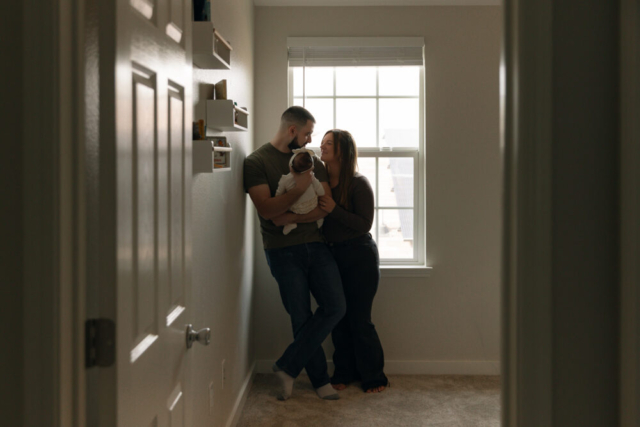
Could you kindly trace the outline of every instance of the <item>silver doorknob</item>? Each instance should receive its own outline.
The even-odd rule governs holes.
[[[186,336],[186,340],[187,348],[191,348],[194,341],[196,341],[203,345],[207,345],[210,343],[210,339],[211,335],[210,328],[204,328],[198,331],[194,330],[192,325],[190,323],[187,327]]]

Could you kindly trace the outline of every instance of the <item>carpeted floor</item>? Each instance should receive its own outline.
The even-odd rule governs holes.
[[[315,426],[330,427],[390,427],[394,426],[401,427],[500,427],[500,379],[496,376],[438,376],[416,375],[389,375],[391,387],[379,394],[365,394],[356,382],[340,393],[340,401],[324,401],[318,398],[307,377],[302,375],[296,381],[292,397],[283,403],[276,399],[277,380],[273,374],[257,374],[255,378],[237,427],[311,427]]]

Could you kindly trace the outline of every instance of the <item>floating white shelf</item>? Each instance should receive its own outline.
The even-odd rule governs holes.
[[[206,21],[200,21],[198,22],[193,22],[192,38],[193,42],[193,63],[198,67],[202,69],[231,69],[231,55],[232,47],[213,27],[212,22]]]
[[[245,110],[239,107],[235,106],[233,100],[206,100],[206,114],[207,136],[212,136],[209,132],[214,130],[225,131],[248,131],[248,117],[249,113]]]
[[[219,170],[230,169],[232,148],[230,146],[225,137],[213,137],[212,139],[198,140],[193,140],[192,159],[192,165],[193,173],[210,173],[214,170]]]

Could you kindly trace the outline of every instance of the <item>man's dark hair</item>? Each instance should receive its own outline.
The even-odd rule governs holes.
[[[302,107],[294,106],[289,108],[282,114],[281,119],[281,126],[288,127],[292,125],[296,125],[298,127],[302,127],[306,125],[308,121],[313,121],[311,122],[316,123],[315,119],[309,111]]]
[[[311,156],[308,152],[302,152],[295,155],[297,156],[292,160],[292,168],[295,172],[299,173],[304,172],[308,170],[312,167],[313,163]]]

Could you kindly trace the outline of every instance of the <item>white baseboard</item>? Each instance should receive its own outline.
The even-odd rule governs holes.
[[[424,375],[500,375],[500,361],[496,360],[484,361],[417,361],[387,360],[385,363],[385,373],[389,374]],[[256,360],[255,373],[271,373],[275,360],[267,360]],[[329,372],[333,371],[333,362],[328,360]]]
[[[243,409],[250,391],[254,375],[255,377],[257,363],[255,361],[251,367],[246,377],[231,413],[226,424],[226,427],[235,427],[239,420]]]

